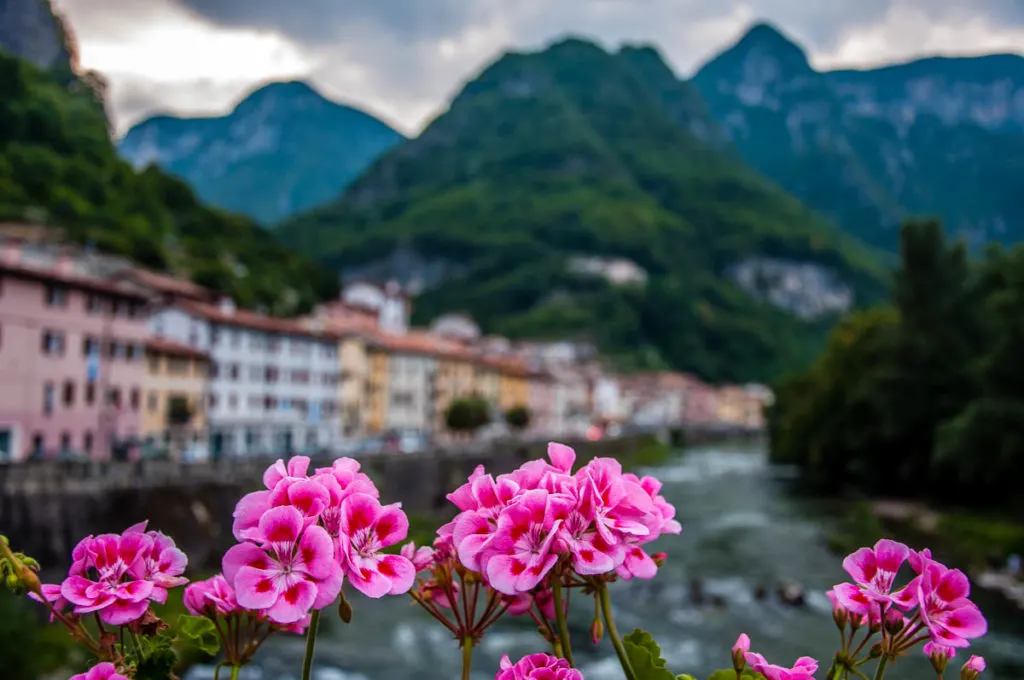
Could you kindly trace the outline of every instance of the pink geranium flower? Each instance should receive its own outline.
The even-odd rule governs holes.
[[[233,546],[223,557],[224,576],[233,586],[238,604],[247,609],[265,611],[270,620],[283,625],[301,620],[311,609],[322,609],[336,599],[342,586],[343,576],[334,559],[334,549],[330,538],[322,526],[307,526],[301,511],[289,506],[271,508],[261,517],[253,541]]]
[[[917,581],[917,602],[922,620],[929,630],[932,642],[944,646],[960,648],[969,646],[969,640],[984,635],[987,631],[987,623],[979,608],[968,599],[970,592],[970,581],[960,570],[950,569],[929,559]]]
[[[494,589],[506,595],[513,595],[530,591],[539,584],[559,559],[552,548],[558,531],[572,504],[571,497],[538,489],[525,492],[516,503],[505,509],[499,518],[497,528],[485,547],[480,561],[483,572]]]
[[[118,673],[116,668],[113,663],[105,662],[94,666],[85,673],[73,675],[69,680],[129,680],[126,677]]]
[[[788,668],[768,663],[763,655],[746,651],[745,656],[746,662],[754,671],[763,675],[769,680],[813,680],[813,674],[818,670],[818,662],[810,657],[801,657],[797,659],[793,666]]]
[[[207,580],[194,582],[185,589],[183,599],[186,608],[192,616],[229,616],[243,611],[236,600],[234,591],[231,585],[223,575],[219,574]]]
[[[584,680],[582,673],[570,667],[567,661],[547,654],[539,653],[524,657],[513,664],[507,654],[500,661],[500,669],[494,680]]]
[[[397,595],[407,593],[414,583],[417,570],[409,559],[401,555],[383,554],[382,550],[405,539],[408,532],[408,519],[398,504],[382,506],[376,498],[365,494],[356,494],[347,498],[342,504],[341,517],[341,533],[344,543],[342,550],[349,579],[353,586],[368,597],[379,598],[385,595]]]
[[[127,624],[140,618],[148,608],[150,598],[154,591],[154,583],[136,576],[142,568],[141,563],[152,550],[152,539],[141,533],[126,533],[122,536],[108,534],[91,538],[85,551],[86,555],[79,570],[83,575],[71,575],[61,584],[60,595],[73,606],[75,614],[84,614],[97,612],[104,623],[116,626]]]
[[[142,533],[151,539],[151,546],[144,551],[141,558],[130,569],[132,575],[139,579],[153,582],[153,590],[150,599],[161,604],[166,604],[168,589],[185,585],[189,581],[182,576],[188,564],[188,559],[184,552],[177,548],[173,540],[161,532],[145,530],[149,522],[143,522],[128,529],[125,533]]]
[[[861,548],[844,559],[843,566],[847,573],[851,576],[867,598],[884,605],[895,601],[899,602],[903,591],[893,592],[893,585],[898,571],[911,553],[907,545],[888,539],[880,539],[873,548]],[[848,608],[853,609],[855,604],[847,589],[836,589],[836,597]]]
[[[435,553],[434,549],[425,546],[416,548],[415,542],[410,541],[401,547],[400,554],[411,562],[418,573],[428,569],[435,563],[434,555]]]

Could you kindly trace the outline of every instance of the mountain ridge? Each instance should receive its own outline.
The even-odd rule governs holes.
[[[250,92],[225,116],[183,118],[160,113],[133,126],[119,142],[119,152],[138,168],[153,163],[189,182],[203,199],[227,209],[246,214],[268,225],[285,215],[312,207],[337,195],[372,159],[403,139],[400,133],[362,109],[330,100],[304,80],[270,82]]]

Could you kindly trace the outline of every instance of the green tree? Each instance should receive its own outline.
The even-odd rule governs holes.
[[[531,419],[531,413],[528,407],[524,405],[516,405],[509,409],[504,415],[506,423],[515,430],[520,431],[524,430],[529,426]]]
[[[486,400],[478,396],[454,399],[446,411],[445,418],[448,429],[457,433],[474,433],[482,427],[490,422],[490,407]]]

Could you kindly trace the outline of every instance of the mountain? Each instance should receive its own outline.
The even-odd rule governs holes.
[[[992,241],[1011,243],[1024,239],[1024,203],[1018,198],[1024,191],[1024,56],[998,55],[970,58],[931,58],[877,69],[819,72],[812,68],[803,49],[772,26],[761,23],[751,28],[740,40],[701,68],[692,80],[708,104],[711,113],[747,161],[770,178],[852,234],[874,246],[896,251],[900,223],[909,215],[932,215],[941,218],[950,231],[975,246]]]
[[[39,68],[65,70],[77,65],[77,54],[72,36],[67,30],[62,20],[53,13],[49,0],[0,0],[0,49],[32,63]]]
[[[92,88],[40,70],[28,62],[0,51],[0,204],[0,221],[25,221],[62,227],[69,238],[80,243],[92,242],[100,250],[127,255],[146,265],[186,276],[199,283],[232,294],[241,305],[261,305],[280,313],[296,311],[337,292],[337,278],[284,248],[273,236],[248,219],[203,206],[185,183],[152,167],[139,173],[119,157],[109,137],[103,108]]]
[[[327,100],[304,82],[272,83],[250,94],[228,116],[212,118],[178,118],[166,116],[153,117],[131,128],[119,145],[120,154],[139,169],[151,163],[186,180],[203,200],[229,210],[249,215],[264,224],[272,224],[286,216],[331,200],[378,156],[404,139],[399,133],[365,112]]]
[[[420,134],[380,157],[337,201],[285,222],[276,232],[284,242],[349,276],[395,277],[420,290],[415,313],[421,320],[443,311],[468,311],[489,331],[517,336],[568,337],[594,342],[623,366],[688,368],[713,379],[762,379],[807,361],[818,347],[825,327],[852,303],[874,300],[885,287],[876,257],[744,164],[712,121],[697,90],[677,78],[652,47],[629,47],[612,54],[587,41],[567,39],[536,53],[507,53],[465,85],[446,110]]]

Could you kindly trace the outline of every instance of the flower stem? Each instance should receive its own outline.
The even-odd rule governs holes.
[[[314,610],[311,615],[310,623],[307,630],[305,654],[302,667],[301,680],[310,680],[316,641],[320,617],[320,610]]]
[[[612,642],[627,680],[636,680],[636,675],[632,668],[617,629],[615,625],[611,607],[610,596],[610,592],[606,584],[602,584],[599,589],[601,607],[605,622],[607,632]]]
[[[237,680],[240,670],[241,666],[237,665],[233,665],[231,673],[230,680]]]
[[[879,660],[874,677],[874,680],[882,680],[887,662],[888,658],[885,654]]]
[[[474,643],[472,636],[467,636],[463,639],[462,652],[462,680],[470,680],[471,674],[471,668],[472,654]]]
[[[563,653],[571,668],[575,668],[572,656],[570,639],[568,629],[565,610],[563,605],[561,575],[555,573],[551,579],[552,583],[553,602],[556,612],[556,620]]]

